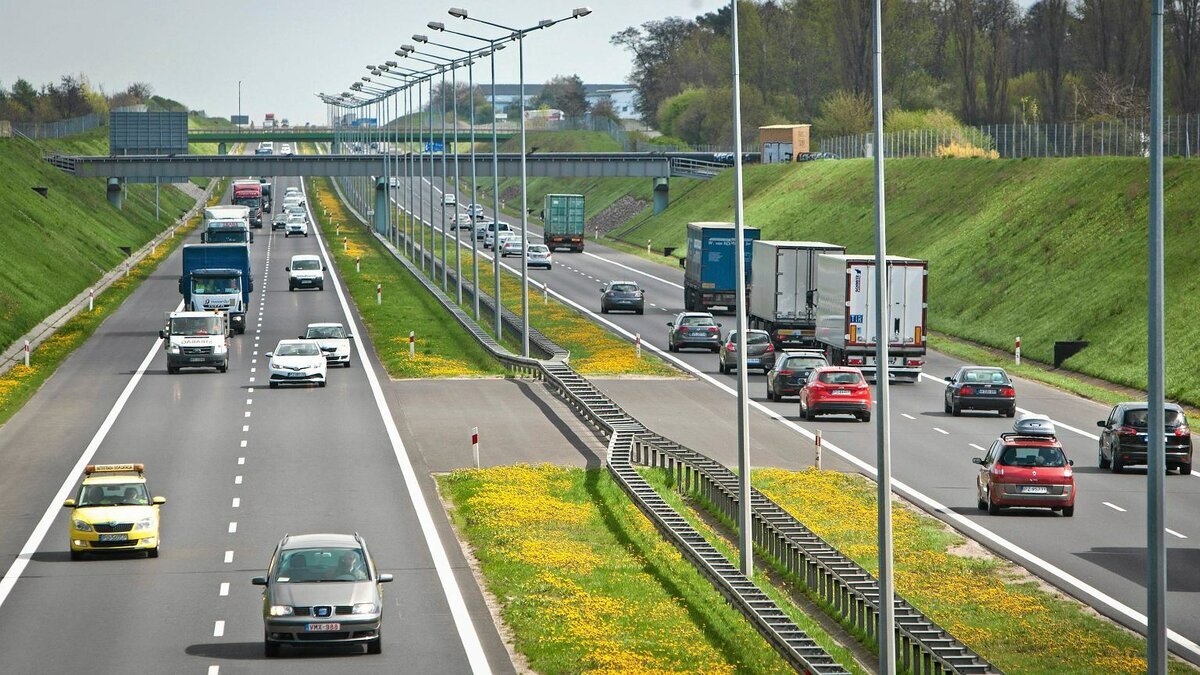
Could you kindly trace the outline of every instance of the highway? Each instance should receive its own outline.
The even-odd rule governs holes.
[[[0,432],[0,510],[7,524],[0,532],[6,567],[0,586],[0,650],[3,673],[118,672],[126,668],[174,673],[317,672],[513,672],[513,666],[452,533],[424,462],[409,456],[379,382],[386,377],[337,280],[322,291],[288,292],[286,266],[293,253],[321,253],[324,245],[314,226],[308,238],[284,238],[266,225],[251,246],[255,282],[247,333],[233,338],[229,373],[195,371],[169,376],[157,333],[165,313],[178,307],[178,249],[60,369],[46,385]],[[386,587],[382,655],[360,657],[361,648],[332,651],[357,655],[332,667],[324,651],[285,651],[282,660],[266,662],[262,647],[261,589],[250,585],[250,577],[263,574],[275,545],[285,533],[358,531],[366,539],[381,571],[396,575]],[[164,495],[161,557],[117,556],[70,562],[67,550],[67,513],[61,499],[75,496],[84,463],[143,462],[153,495]],[[314,321],[348,321],[357,340],[351,369],[330,369],[328,387],[267,389],[267,353],[281,339],[295,337]],[[275,179],[276,202],[294,179]]]
[[[977,509],[974,482],[979,467],[971,463],[1000,433],[1011,430],[1012,421],[989,413],[967,413],[957,418],[943,412],[944,377],[953,373],[963,362],[931,351],[919,384],[889,386],[892,412],[893,476],[897,492],[1005,557],[1016,560],[1055,585],[1130,627],[1144,632],[1146,485],[1144,468],[1134,467],[1117,476],[1097,467],[1096,421],[1106,417],[1110,408],[1031,381],[1016,380],[1019,414],[1040,413],[1055,419],[1066,453],[1076,463],[1077,509],[1072,519],[1043,510],[1016,509],[992,517]],[[690,420],[716,436],[734,423],[736,376],[718,374],[716,355],[705,351],[666,352],[667,321],[682,309],[683,269],[658,264],[588,241],[584,254],[554,252],[554,270],[530,270],[531,288],[547,282],[552,294],[590,314],[595,320],[628,337],[639,333],[645,347],[729,395],[728,413]],[[1200,472],[1185,476],[1172,473],[1167,477],[1168,611],[1172,651],[1200,665],[1200,615],[1193,610],[1200,601],[1200,528],[1193,514],[1200,513]],[[808,439],[819,429],[826,449],[864,474],[873,476],[876,456],[875,425],[855,422],[849,417],[824,417],[815,422],[801,421],[796,401],[768,402],[765,396],[765,376],[753,370],[748,377],[756,426],[775,438],[779,424]],[[599,287],[614,278],[637,281],[646,291],[646,313],[641,316],[623,313],[599,314]],[[796,461],[795,443],[751,458],[753,466],[793,466]],[[736,448],[731,445],[712,455],[729,466],[736,466]],[[734,327],[733,315],[717,316],[725,332]],[[506,265],[519,275],[521,260],[509,257]],[[530,242],[540,242],[540,228],[530,226]],[[456,200],[465,207],[471,196],[459,193]],[[519,228],[518,218],[506,215],[502,219]],[[440,226],[440,204],[436,204],[434,226]],[[437,181],[434,199],[440,201],[441,183]],[[490,294],[493,285],[488,278],[482,286]],[[428,200],[428,181],[420,195]],[[408,195],[402,180],[398,194]],[[623,399],[609,388],[619,404]]]

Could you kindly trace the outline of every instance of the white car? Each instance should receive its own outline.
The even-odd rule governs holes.
[[[465,213],[458,213],[455,220],[457,229],[469,229],[472,225],[472,219],[470,215]]]
[[[501,257],[516,256],[520,256],[522,248],[520,238],[517,236],[507,237],[502,231],[501,236],[501,242],[500,247]]]
[[[445,192],[442,196],[442,202],[443,206],[452,206],[456,205],[456,195],[452,192]]]
[[[282,144],[280,154],[284,156],[289,156],[293,154],[292,147],[290,144]]]
[[[290,193],[286,194],[282,202],[282,205],[285,209],[294,206],[304,206],[305,202],[303,195],[297,192],[298,193]]]
[[[339,365],[343,367],[351,367],[350,348],[350,340],[353,336],[348,333],[341,323],[309,323],[304,334],[299,339],[316,341],[326,359],[328,365]]]
[[[285,383],[316,383],[318,387],[326,387],[327,367],[326,359],[316,342],[309,340],[281,340],[273,352],[268,352],[264,355],[269,358],[270,388],[275,388]]]
[[[484,217],[484,207],[479,204],[471,203],[466,206],[467,214],[476,219],[477,220]]]
[[[296,213],[288,213],[287,220],[284,226],[285,238],[288,238],[293,235],[308,237],[308,226],[304,215]]]
[[[527,249],[526,256],[526,263],[527,267],[543,267],[546,269],[552,269],[552,255],[549,247],[543,244],[530,244]]]
[[[297,194],[297,195],[301,194],[299,187],[295,186],[290,186],[285,189],[285,197],[292,194]]]
[[[497,225],[496,223],[490,223],[485,226],[483,239],[485,248],[492,248],[494,242],[495,232],[497,228],[502,232],[512,232],[511,227],[506,223],[501,222]]]
[[[325,267],[318,256],[313,254],[298,254],[291,257],[290,263],[286,269],[289,273],[289,291],[293,291],[299,288],[315,288],[319,290],[323,290]]]

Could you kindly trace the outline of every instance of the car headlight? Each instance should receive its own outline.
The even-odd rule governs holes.
[[[379,607],[374,603],[358,603],[353,606],[353,614],[371,614],[379,612]]]
[[[154,525],[153,518],[148,517],[138,520],[135,524],[134,529],[139,530],[148,530],[152,529]]]
[[[269,609],[269,615],[278,617],[285,616],[289,616],[293,615],[294,611],[292,606],[280,605],[272,605]]]
[[[214,348],[214,354],[223,354],[227,353],[228,349],[226,345],[216,345]]]
[[[176,344],[169,344],[167,349],[168,353],[173,354],[180,354],[180,347]]]
[[[82,520],[78,519],[74,519],[72,522],[72,527],[78,531],[85,532],[89,532],[93,531],[92,526],[88,523]]]

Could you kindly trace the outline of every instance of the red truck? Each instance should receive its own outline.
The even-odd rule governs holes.
[[[263,193],[262,186],[257,179],[234,181],[232,185],[232,204],[250,207],[250,223],[252,227],[262,228]]]

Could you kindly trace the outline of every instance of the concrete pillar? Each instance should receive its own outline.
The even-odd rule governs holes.
[[[227,146],[225,142],[219,142],[217,152],[218,155],[227,155]]]
[[[654,179],[653,198],[654,214],[657,215],[664,211],[668,206],[669,202],[669,177],[658,177]]]
[[[108,179],[106,191],[108,201],[115,209],[123,209],[123,194],[121,182],[119,178],[111,177]]]
[[[374,215],[374,226],[377,233],[386,236],[388,224],[387,221],[388,187],[386,178],[381,177],[377,177],[375,186]]]

